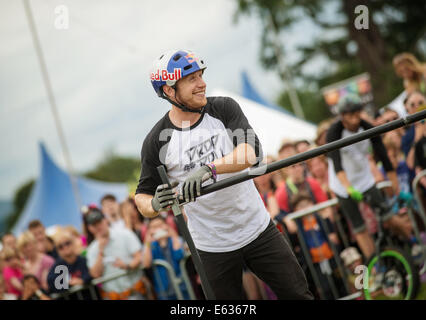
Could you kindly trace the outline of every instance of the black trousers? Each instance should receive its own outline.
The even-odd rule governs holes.
[[[244,299],[242,280],[242,273],[244,264],[273,290],[279,299],[285,300],[306,299],[313,299],[313,296],[309,290],[305,275],[296,258],[289,244],[278,230],[271,220],[268,227],[253,241],[247,245],[237,250],[229,252],[217,253],[206,252],[198,250],[208,278],[217,300],[240,300]]]

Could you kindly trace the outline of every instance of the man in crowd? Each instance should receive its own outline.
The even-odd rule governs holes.
[[[337,196],[341,209],[346,217],[351,223],[356,240],[365,258],[369,258],[373,254],[375,249],[373,240],[367,229],[357,204],[364,199],[368,200],[370,206],[377,209],[383,221],[392,221],[392,212],[386,205],[386,201],[383,195],[375,186],[376,182],[371,171],[368,158],[371,146],[375,154],[381,161],[389,179],[392,183],[394,193],[399,194],[399,185],[396,173],[389,159],[385,148],[380,137],[376,136],[370,139],[359,142],[329,153],[329,180],[330,188]],[[361,113],[363,106],[358,96],[348,94],[339,101],[337,108],[340,115],[337,121],[332,124],[327,133],[327,143],[358,133],[373,127],[371,124],[361,118]]]
[[[121,217],[120,212],[120,206],[118,202],[117,201],[115,196],[111,194],[107,194],[102,197],[101,202],[101,209],[108,221],[112,229],[113,228],[124,228],[126,227],[124,219]]]
[[[101,294],[104,299],[115,300],[137,300],[144,299],[145,290],[145,286],[141,279],[143,274],[141,270],[136,270],[140,267],[142,260],[142,247],[140,242],[133,232],[125,228],[110,228],[103,213],[99,209],[91,207],[85,217],[89,232],[93,234],[95,240],[91,242],[87,250],[87,262],[90,274],[94,278],[105,277],[122,270],[130,271],[128,275],[103,283]]]
[[[37,241],[37,244],[38,250],[49,255],[53,258],[56,259],[58,258],[58,254],[55,247],[52,244],[48,238],[46,234],[44,225],[38,220],[33,220],[28,224],[28,229],[33,235]]]

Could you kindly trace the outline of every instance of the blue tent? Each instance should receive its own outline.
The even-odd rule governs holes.
[[[277,111],[285,113],[294,116],[293,114],[283,108],[270,103],[261,96],[251,83],[251,82],[246,71],[241,72],[242,84],[242,95],[243,97],[254,101],[262,105]]]
[[[65,226],[70,224],[82,232],[82,221],[80,209],[75,199],[69,174],[57,166],[53,161],[47,152],[43,144],[40,144],[41,164],[41,173],[32,191],[29,199],[19,219],[12,230],[14,234],[18,234],[26,230],[30,221],[36,219],[40,220],[46,227],[57,225]],[[118,201],[124,200],[128,195],[128,189],[125,183],[110,183],[102,182],[81,177],[76,177],[80,197],[83,205],[94,203],[100,206],[100,199],[107,193],[115,195]]]

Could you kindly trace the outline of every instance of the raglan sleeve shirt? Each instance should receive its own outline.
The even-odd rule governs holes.
[[[160,160],[160,150],[161,146],[160,139],[159,135],[155,134],[159,131],[154,128],[147,136],[144,141],[142,146],[141,153],[141,170],[139,182],[136,190],[136,194],[143,193],[143,194],[154,195],[156,189],[158,185],[163,184],[156,168],[162,164]]]
[[[253,129],[250,125],[246,117],[242,111],[240,105],[233,99],[228,97],[224,99],[223,108],[220,112],[223,114],[223,118],[225,126],[229,131],[232,136],[233,143],[235,147],[242,143],[246,143],[252,146],[255,152],[257,164],[263,159],[263,153],[261,145],[258,138]]]

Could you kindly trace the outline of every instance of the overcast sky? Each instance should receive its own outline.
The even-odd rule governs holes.
[[[119,154],[139,157],[142,141],[155,122],[169,109],[168,104],[156,97],[149,80],[148,75],[152,62],[163,52],[173,48],[189,48],[202,55],[208,66],[205,76],[208,94],[215,88],[222,88],[238,93],[241,89],[240,72],[246,70],[257,88],[264,97],[272,102],[283,88],[276,73],[263,71],[258,59],[261,27],[257,17],[243,17],[238,24],[232,23],[236,2],[232,0],[199,1],[83,0],[32,0],[31,4],[64,130],[70,151],[74,168],[79,172],[84,172],[94,167],[101,159],[106,150],[111,148]],[[36,178],[39,170],[38,142],[43,141],[56,162],[63,167],[65,163],[28,26],[22,1],[0,0],[0,199],[10,199],[17,187],[31,178]],[[291,60],[294,46],[307,42],[318,35],[309,23],[283,34]],[[55,7],[65,5],[69,13],[69,28],[65,30],[55,29]]]

